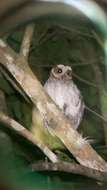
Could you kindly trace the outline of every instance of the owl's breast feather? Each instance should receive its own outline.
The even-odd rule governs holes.
[[[46,91],[50,96],[53,100],[59,107],[61,110],[63,107],[65,98],[63,97],[65,97],[64,86],[59,82],[51,82],[47,81],[44,86],[44,87]]]
[[[54,101],[65,114],[74,123],[75,129],[77,129],[79,125],[83,115],[84,109],[84,102],[83,102],[81,97],[82,97],[80,92],[76,85],[73,82],[73,81],[66,82],[62,81],[53,81],[48,80],[45,84],[44,88],[45,88],[46,91]]]
[[[52,82],[51,80],[51,83],[49,79],[45,84],[44,87],[46,91],[55,102],[62,110],[65,104],[66,104],[71,106],[71,110],[73,109],[75,113],[75,110],[74,110],[78,102],[79,94],[79,92],[77,88],[74,83],[70,81],[69,83],[61,81],[54,81]]]

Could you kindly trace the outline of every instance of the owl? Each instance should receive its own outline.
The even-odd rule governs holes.
[[[46,91],[56,104],[69,119],[71,123],[74,127],[76,129],[78,128],[83,116],[85,104],[84,103],[83,98],[80,91],[77,87],[73,81],[72,76],[72,69],[70,66],[58,65],[54,67],[53,67],[50,73],[49,79],[46,82],[44,86],[44,87]]]

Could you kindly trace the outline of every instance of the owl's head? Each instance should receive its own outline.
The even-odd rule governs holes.
[[[51,73],[51,77],[56,79],[61,80],[61,79],[64,80],[71,80],[72,78],[72,68],[70,66],[60,65],[56,65],[53,69],[52,67]]]

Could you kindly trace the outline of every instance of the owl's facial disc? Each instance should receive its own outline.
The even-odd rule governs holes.
[[[72,79],[72,71],[71,70],[67,70],[65,77],[66,79],[67,81],[67,79],[70,80]]]
[[[51,72],[51,76],[59,80],[62,80],[60,79],[65,80],[71,80],[72,78],[72,71],[71,67],[62,65],[58,65],[52,69]]]
[[[63,68],[60,66],[58,65],[52,69],[51,72],[52,77],[56,78],[57,79],[61,79],[63,75]]]

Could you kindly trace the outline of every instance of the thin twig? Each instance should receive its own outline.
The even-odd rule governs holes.
[[[107,181],[107,172],[100,172],[96,170],[88,168],[84,166],[78,165],[80,164],[66,162],[60,161],[57,163],[53,163],[41,161],[39,161],[37,162],[30,165],[30,166],[32,169],[32,171],[50,171],[65,172],[70,173],[77,174],[85,176],[101,181]]]
[[[93,110],[87,106],[85,105],[86,110],[87,110],[98,117],[98,118],[102,119],[105,123],[107,123],[107,119],[102,115]]]
[[[104,42],[103,41],[97,33],[93,30],[92,29],[93,36],[101,47],[103,48],[104,46]]]
[[[82,78],[73,72],[72,75],[80,81],[93,87],[97,88],[97,85],[87,80]]]
[[[79,34],[82,36],[85,36],[91,38],[93,38],[93,35],[88,33],[89,32],[85,32],[81,31],[82,27],[81,27],[80,31],[78,28],[77,30],[75,29],[73,28],[75,27],[69,28],[63,25],[59,25],[61,26],[56,26],[62,29],[67,31],[68,32],[73,33],[71,32]],[[83,27],[83,29],[84,29],[84,28]]]
[[[88,66],[94,64],[98,64],[98,60],[97,59],[93,59],[91,60],[87,63],[82,61],[83,62],[79,61],[77,62],[79,63],[72,63],[72,60],[69,59],[68,62],[70,61],[71,63],[71,67],[79,67],[77,66],[82,67]],[[36,64],[32,62],[33,63],[30,63],[31,66],[40,67],[45,67],[43,68],[47,67],[45,68],[51,68],[58,63],[53,62],[55,63],[53,64],[43,64],[39,63],[37,66]],[[104,65],[105,65],[103,62],[104,61],[102,57],[99,59],[102,61],[101,64]]]

